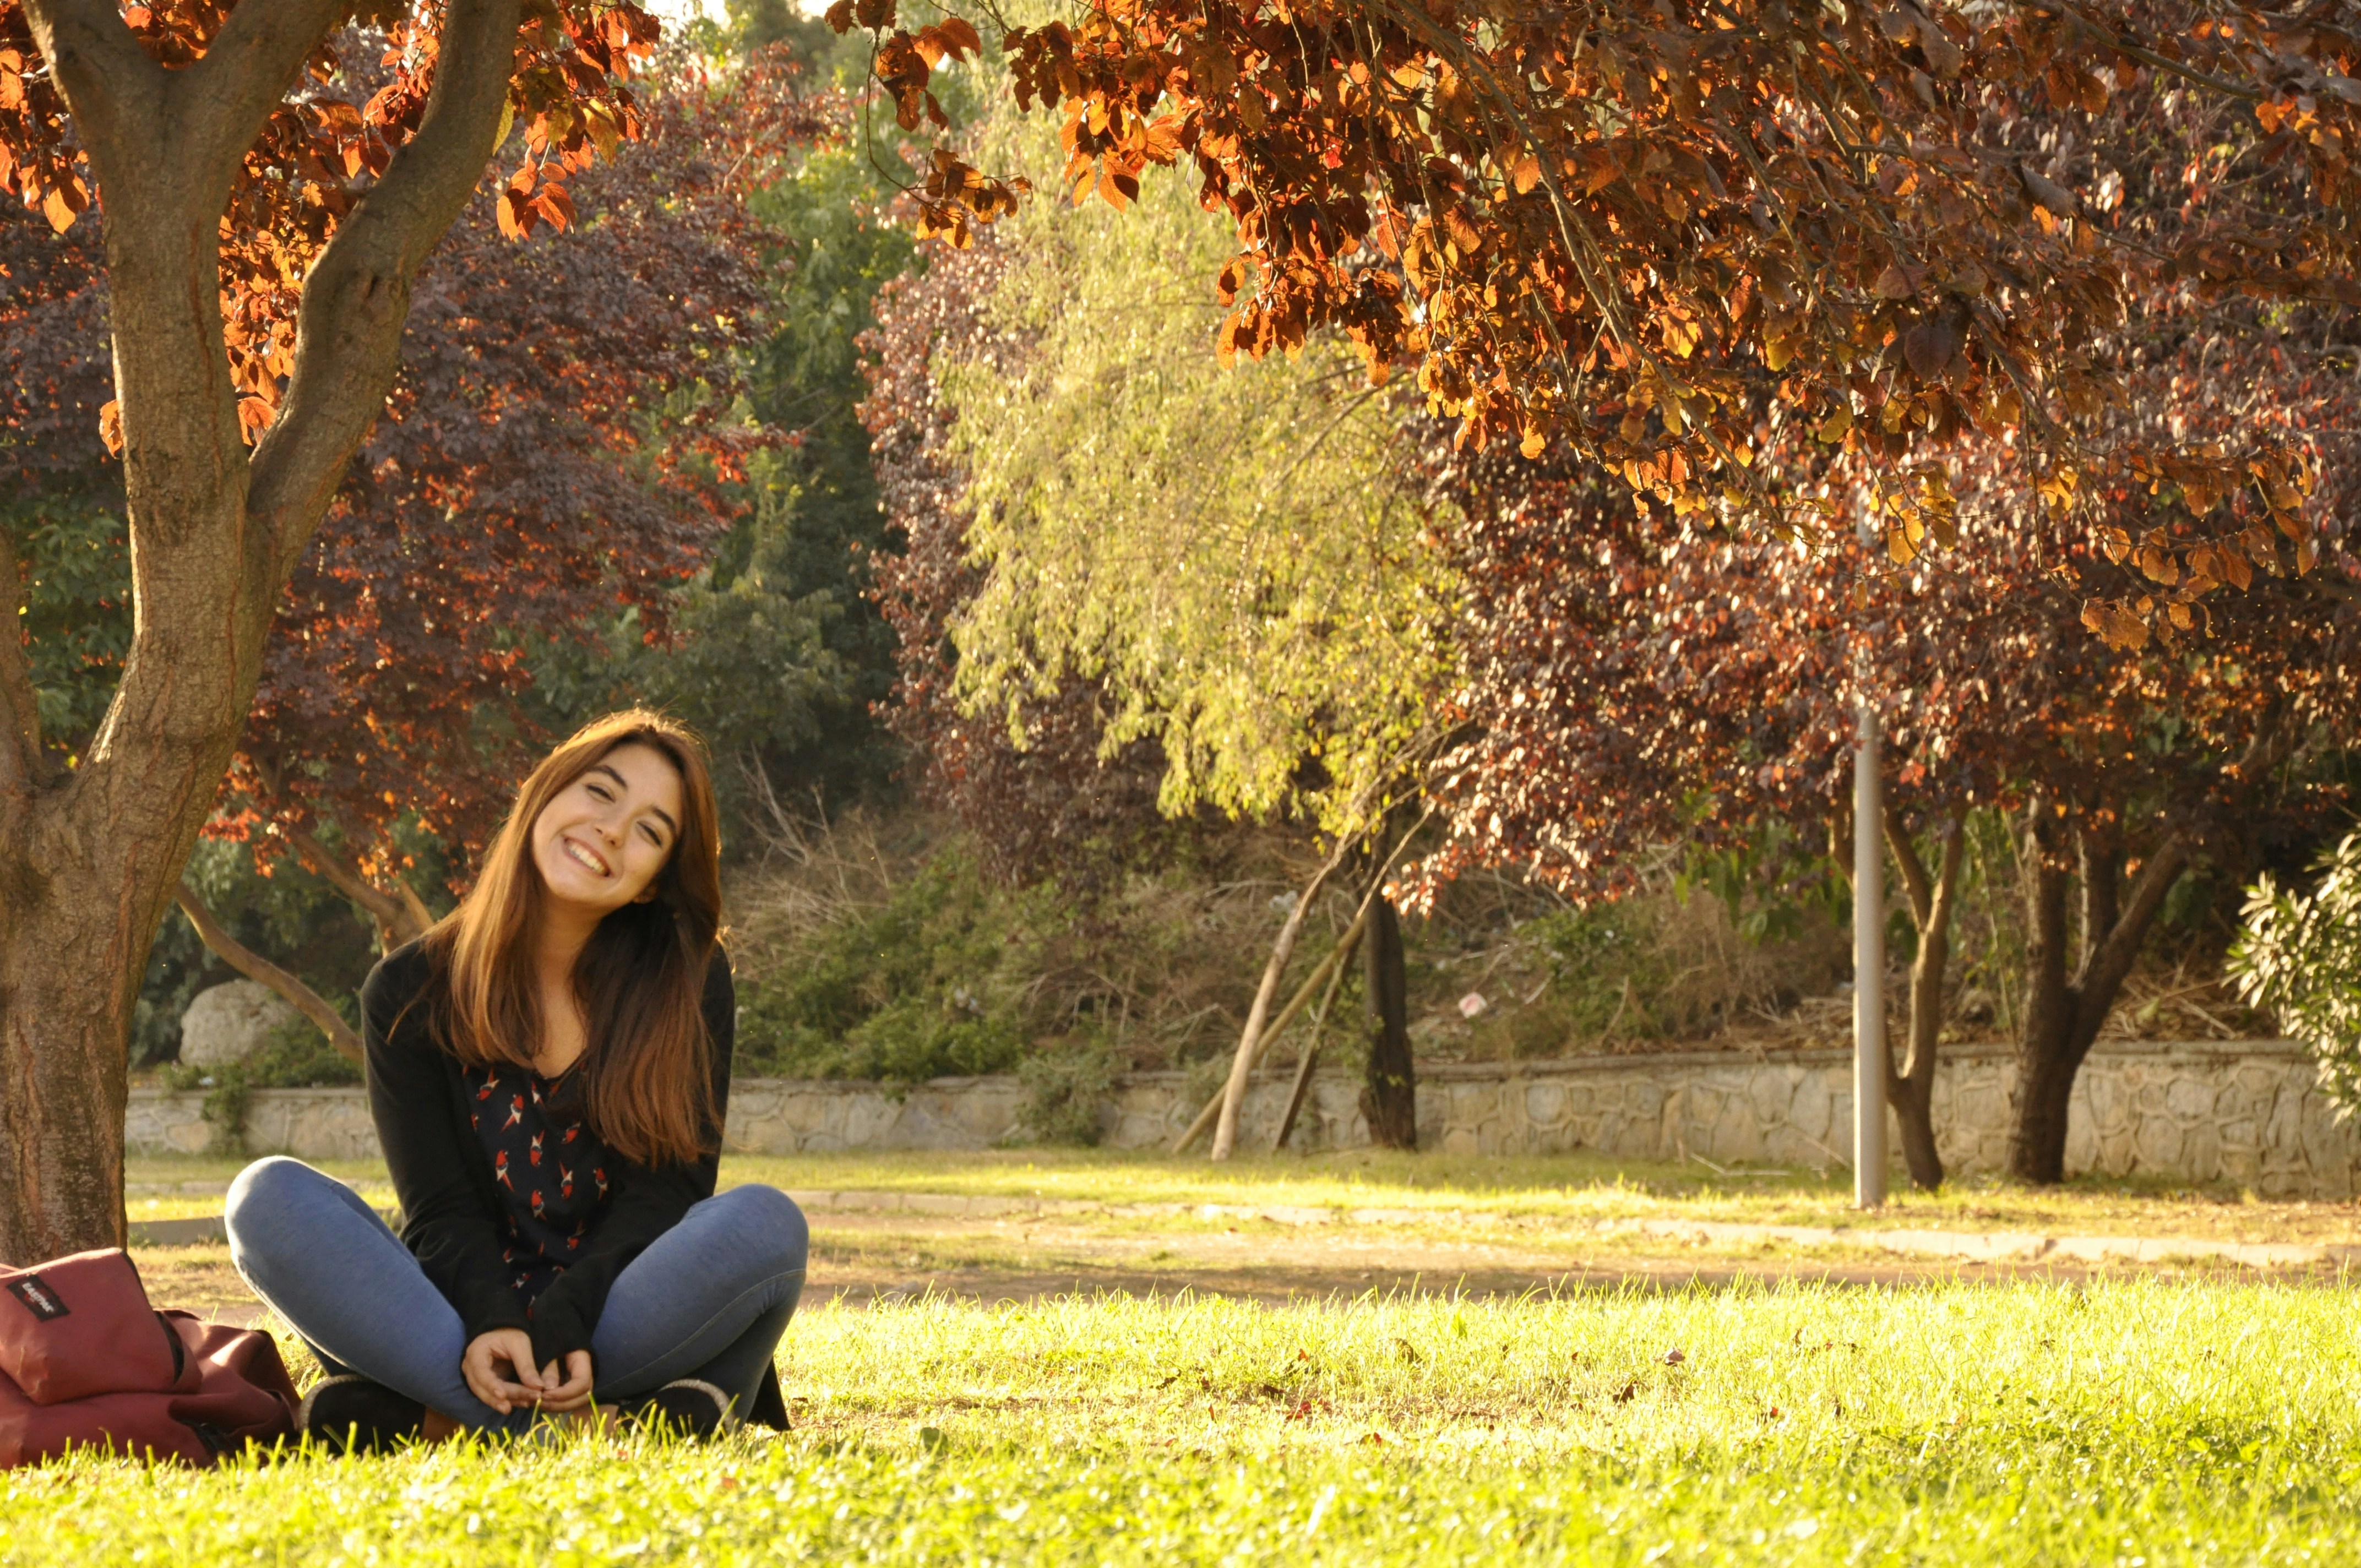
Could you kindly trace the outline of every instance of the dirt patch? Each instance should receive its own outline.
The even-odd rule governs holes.
[[[1432,1293],[1495,1297],[1589,1291],[1675,1291],[1798,1283],[1895,1288],[1944,1284],[2059,1283],[2135,1274],[2161,1278],[2268,1279],[2288,1283],[2339,1284],[2344,1271],[2329,1266],[2257,1270],[2229,1263],[2056,1258],[2028,1262],[1898,1257],[1866,1247],[1736,1246],[1656,1237],[1554,1237],[1537,1234],[1490,1239],[1436,1234],[1425,1227],[1298,1227],[1264,1223],[1053,1223],[1032,1218],[987,1221],[905,1213],[826,1214],[815,1230],[807,1307],[937,1295],[987,1301],[1098,1293],[1168,1297],[1189,1291],[1277,1302],[1365,1294]],[[216,1245],[134,1249],[152,1300],[237,1323],[259,1321],[264,1310],[230,1266],[226,1246]]]

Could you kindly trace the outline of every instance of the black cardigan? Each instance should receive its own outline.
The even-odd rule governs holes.
[[[514,1292],[501,1255],[501,1207],[488,1162],[468,1121],[467,1091],[459,1062],[432,1036],[429,1003],[421,994],[430,981],[430,961],[416,941],[384,956],[362,987],[367,1081],[371,1111],[402,1212],[402,1239],[459,1315],[469,1340],[491,1329],[516,1328],[530,1332],[536,1360],[545,1365],[588,1346],[614,1278],[637,1255],[717,1188],[720,1125],[706,1129],[714,1151],[691,1163],[653,1168],[619,1157],[610,1195],[582,1254],[540,1296],[530,1316]],[[708,971],[701,1006],[712,1048],[712,1086],[716,1117],[725,1116],[734,1042],[734,989],[727,955],[718,948]],[[774,1377],[768,1378],[751,1418],[782,1410]]]

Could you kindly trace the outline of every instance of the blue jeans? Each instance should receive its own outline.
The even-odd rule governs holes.
[[[234,1266],[258,1295],[297,1330],[331,1376],[352,1371],[409,1396],[468,1428],[522,1433],[535,1418],[529,1409],[504,1415],[477,1398],[460,1371],[468,1335],[457,1313],[395,1234],[351,1189],[295,1159],[277,1156],[247,1166],[230,1189],[225,1216]],[[741,1417],[751,1405],[801,1294],[808,1248],[807,1223],[796,1203],[774,1188],[744,1185],[701,1201],[620,1271],[607,1299],[590,1344],[600,1400],[626,1400],[686,1376],[709,1382],[732,1398]]]

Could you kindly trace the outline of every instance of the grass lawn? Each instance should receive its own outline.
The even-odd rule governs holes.
[[[2350,1300],[2343,1290],[2134,1280],[2087,1286],[1891,1290],[1806,1287],[1486,1302],[1374,1298],[1276,1308],[1224,1299],[1064,1299],[1003,1308],[946,1301],[812,1310],[792,1326],[781,1361],[797,1431],[696,1449],[577,1439],[500,1451],[452,1446],[373,1461],[288,1460],[196,1475],[91,1461],[0,1476],[0,1563],[355,1563],[861,1561],[884,1563],[1474,1562],[2059,1564],[2350,1562],[2361,1556],[2361,1431]]]
[[[2182,1235],[2257,1242],[2361,1243],[2361,1204],[2257,1200],[2250,1195],[2088,1178],[2051,1190],[2024,1190],[1982,1178],[1954,1180],[1935,1195],[1917,1194],[1897,1174],[1892,1203],[1875,1215],[1853,1211],[1849,1174],[1787,1168],[1725,1174],[1700,1165],[1611,1161],[1587,1154],[1502,1159],[1361,1150],[1318,1156],[1245,1156],[1225,1164],[1130,1151],[1035,1149],[724,1157],[722,1182],[763,1181],[792,1190],[859,1190],[1129,1203],[1258,1204],[1349,1211],[1359,1208],[1420,1209],[1577,1223],[1659,1218],[1826,1226],[2034,1232],[2049,1234]],[[131,1160],[129,1182],[146,1190],[192,1183],[214,1191],[135,1191],[130,1202],[133,1222],[220,1212],[219,1190],[243,1162],[193,1157]],[[394,1202],[379,1165],[331,1163],[324,1167],[388,1208]]]

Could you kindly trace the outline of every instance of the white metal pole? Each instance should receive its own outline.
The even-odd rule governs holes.
[[[1883,978],[1885,970],[1883,891],[1881,743],[1879,720],[1865,691],[1858,713],[1854,815],[1854,1171],[1857,1207],[1874,1210],[1885,1201],[1887,1171]]]

